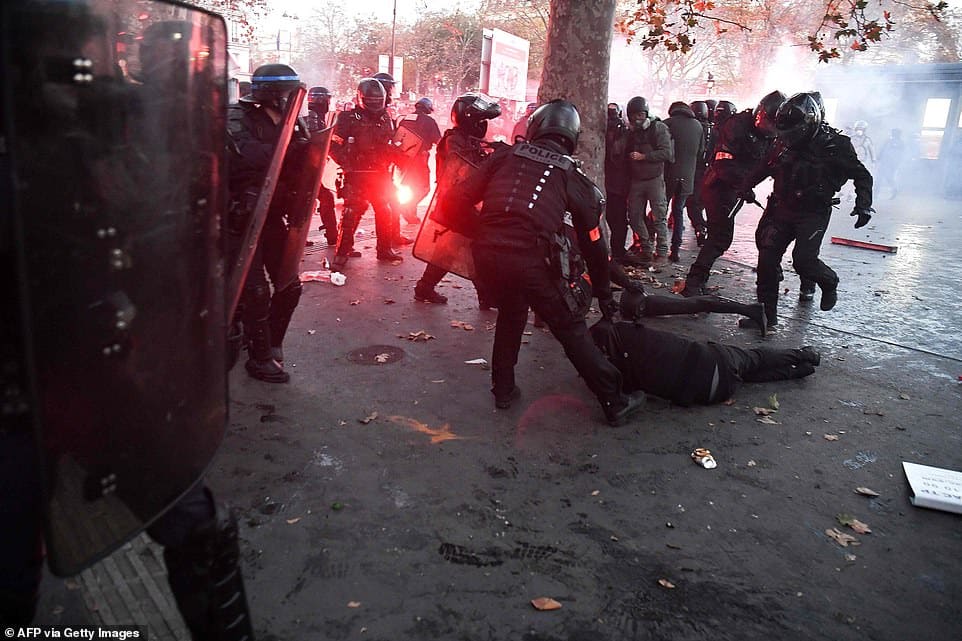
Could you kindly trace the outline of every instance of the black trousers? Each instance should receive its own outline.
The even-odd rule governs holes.
[[[729,249],[733,241],[734,231],[734,217],[729,218],[729,214],[734,206],[737,199],[735,191],[723,183],[717,182],[703,188],[701,196],[706,210],[708,235],[688,273],[688,280],[695,285],[701,285],[708,281],[710,271],[715,261]]]
[[[613,259],[624,258],[628,231],[627,193],[608,193],[606,202],[605,217],[611,233],[610,246],[610,254]]]
[[[814,367],[802,361],[799,349],[773,349],[764,347],[745,349],[733,345],[710,343],[712,350],[717,357],[715,365],[717,376],[713,377],[713,384],[709,389],[697,391],[695,401],[704,404],[718,403],[729,399],[738,389],[740,382],[756,383],[786,380],[804,377],[814,372]]]
[[[792,255],[794,268],[803,281],[813,282],[824,288],[837,286],[839,279],[837,273],[819,259],[820,247],[832,213],[830,208],[807,212],[797,212],[770,205],[760,220],[756,233],[756,243],[758,248],[757,295],[759,301],[770,307],[777,305],[780,283],[783,278],[781,266],[782,258],[789,244],[795,243]]]
[[[558,279],[553,276],[538,251],[507,251],[474,245],[474,258],[482,288],[491,295],[498,311],[492,359],[492,391],[498,396],[509,395],[515,385],[515,368],[530,307],[541,317],[564,348],[566,355],[603,406],[621,400],[622,377],[618,369],[607,360],[591,339],[583,316],[569,308],[562,295]]]

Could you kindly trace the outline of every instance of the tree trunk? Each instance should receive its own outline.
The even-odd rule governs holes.
[[[581,117],[582,131],[575,155],[584,162],[584,171],[599,184],[603,185],[604,136],[608,95],[610,52],[616,0],[551,0],[544,63],[538,97],[539,104],[559,97],[575,103]]]

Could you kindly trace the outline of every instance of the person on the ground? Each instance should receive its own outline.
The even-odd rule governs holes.
[[[492,358],[492,390],[497,408],[506,409],[521,395],[515,380],[515,368],[530,307],[543,318],[574,366],[601,403],[606,420],[612,425],[621,425],[644,405],[644,394],[624,395],[620,375],[590,340],[584,318],[584,301],[577,300],[568,284],[580,275],[572,272],[572,263],[582,256],[604,315],[617,313],[610,286],[607,248],[600,227],[604,198],[596,185],[579,169],[570,155],[575,151],[581,127],[580,115],[572,103],[559,99],[540,106],[531,117],[524,141],[497,150],[458,190],[450,192],[448,206],[460,211],[483,200],[473,252],[478,277],[493,294],[498,314]],[[569,212],[578,241],[576,247],[571,246],[564,231],[565,212]]]
[[[860,229],[870,221],[872,209],[872,176],[859,159],[849,138],[823,121],[823,111],[816,98],[807,92],[792,95],[778,110],[774,121],[778,132],[775,144],[762,164],[743,178],[737,189],[744,198],[754,197],[750,190],[767,176],[774,178],[773,190],[756,231],[758,258],[756,289],[758,301],[764,304],[769,325],[776,326],[779,283],[783,278],[781,262],[787,247],[794,242],[793,267],[803,280],[814,281],[821,290],[820,309],[829,312],[837,302],[838,274],[819,259],[819,250],[832,213],[832,205],[838,202],[836,194],[849,179],[855,184],[856,204],[850,215],[856,218],[855,227]]]
[[[309,89],[307,98],[308,113],[305,118],[308,130],[312,134],[328,127],[328,114],[332,95],[326,87],[320,86]],[[321,222],[318,229],[325,232],[325,236],[329,247],[336,247],[338,231],[334,192],[321,183],[318,193],[318,212]]]
[[[283,218],[284,213],[273,208],[265,221],[244,286],[241,314],[248,347],[248,358],[244,367],[251,377],[269,383],[287,383],[290,377],[283,367],[283,340],[302,291],[300,280],[281,282],[280,266],[287,243],[288,228]],[[235,152],[230,167],[230,192],[235,205],[231,213],[231,229],[242,230],[253,209],[280,133],[280,122],[290,93],[300,85],[296,72],[289,65],[269,64],[260,66],[252,76],[252,92],[228,109],[228,130]],[[300,120],[291,141],[291,147],[308,143],[307,124]]]
[[[436,179],[440,186],[448,186],[443,183],[454,179],[452,175],[446,175],[452,160],[456,159],[475,167],[479,166],[495,148],[504,143],[490,143],[485,140],[489,121],[501,115],[500,105],[483,94],[469,92],[458,97],[452,105],[450,119],[454,126],[446,131],[438,144],[436,155]],[[435,290],[438,284],[447,273],[444,269],[428,263],[415,288],[414,297],[416,301],[438,304],[447,304],[447,297]],[[486,295],[483,283],[475,282],[479,305],[482,310],[489,310],[493,304],[490,296]]]
[[[746,175],[762,162],[776,134],[774,119],[779,106],[784,102],[785,96],[779,91],[773,91],[762,98],[754,110],[747,109],[728,118],[719,128],[716,124],[717,140],[714,149],[714,156],[706,173],[702,189],[702,195],[707,214],[708,236],[696,259],[689,269],[682,295],[691,296],[703,294],[713,263],[731,247],[734,236],[735,213],[739,198],[738,187]]]
[[[820,362],[820,354],[810,346],[795,349],[745,348],[712,342],[695,341],[671,332],[650,329],[641,318],[646,315],[637,295],[625,291],[620,300],[621,320],[601,319],[590,328],[592,339],[609,360],[622,373],[623,389],[627,392],[640,391],[663,398],[681,406],[706,405],[725,402],[733,397],[742,382],[752,383],[797,379],[812,375]]]
[[[401,215],[408,224],[421,223],[417,213],[418,204],[430,193],[430,175],[429,160],[431,149],[441,138],[441,133],[436,121],[431,115],[435,109],[431,98],[423,97],[414,104],[414,114],[406,116],[398,121],[398,128],[406,127],[412,130],[421,141],[420,146],[405,160],[401,162],[398,168],[401,175],[401,184],[411,189],[410,199],[405,203],[401,203]]]
[[[665,163],[672,162],[674,158],[671,135],[665,123],[656,117],[650,116],[648,102],[644,97],[637,96],[630,99],[626,107],[629,129],[626,151],[629,175],[628,215],[631,228],[638,239],[639,247],[636,256],[637,262],[646,263],[657,257],[663,258],[667,257],[669,245],[667,221],[667,204],[664,174]],[[650,231],[648,225],[647,214],[649,205],[652,219]]]
[[[376,256],[378,261],[399,262],[404,258],[392,247],[399,232],[399,219],[391,206],[394,190],[392,179],[392,165],[396,155],[391,144],[394,126],[386,110],[387,93],[381,83],[373,78],[365,78],[358,83],[356,106],[353,110],[340,112],[337,117],[331,142],[330,155],[344,172],[342,193],[344,202],[337,246],[332,266],[335,271],[342,271],[347,267],[348,259],[362,255],[354,247],[355,233],[362,217],[370,205],[375,214]]]
[[[511,138],[508,144],[513,144],[520,138],[524,138],[527,128],[528,120],[533,113],[538,108],[538,103],[534,102],[530,102],[526,106],[521,118],[516,122],[513,128]]]
[[[697,246],[702,247],[707,236],[707,225],[704,214],[704,205],[700,195],[705,172],[708,166],[710,157],[709,146],[712,137],[713,125],[707,103],[703,101],[695,101],[690,104],[693,113],[703,128],[703,134],[704,148],[703,153],[696,163],[692,193],[685,202],[686,211],[695,233]]]
[[[613,260],[621,261],[625,256],[629,225],[628,218],[628,193],[629,181],[626,148],[628,129],[620,107],[617,103],[608,103],[607,108],[607,118],[605,138],[605,218],[610,231],[610,255]]]
[[[672,137],[674,152],[673,161],[665,163],[665,177],[666,193],[670,201],[670,214],[672,222],[672,230],[669,261],[676,263],[680,260],[679,251],[683,239],[684,225],[684,207],[688,198],[694,191],[696,167],[704,157],[704,145],[705,131],[690,107],[685,102],[675,101],[669,108],[669,116],[664,122]]]

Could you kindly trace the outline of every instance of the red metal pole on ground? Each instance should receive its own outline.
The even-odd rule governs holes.
[[[838,237],[831,237],[831,243],[884,252],[893,254],[898,252],[898,246],[885,245],[862,241]]]

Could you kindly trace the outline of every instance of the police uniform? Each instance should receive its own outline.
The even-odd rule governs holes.
[[[343,264],[348,256],[360,255],[354,251],[354,236],[361,219],[370,204],[374,209],[377,240],[377,255],[378,259],[395,260],[401,257],[392,250],[392,242],[399,234],[398,218],[391,208],[393,186],[390,166],[396,157],[390,144],[395,130],[387,110],[375,114],[359,105],[352,110],[340,112],[336,121],[329,154],[344,171],[344,184],[342,190],[344,204],[335,262]]]
[[[514,371],[530,307],[543,318],[590,389],[596,394],[610,423],[619,425],[630,401],[621,391],[621,375],[591,342],[584,319],[584,307],[570,295],[558,269],[552,266],[552,246],[564,232],[564,214],[567,210],[596,293],[603,307],[611,304],[608,258],[599,225],[604,202],[599,190],[576,166],[563,147],[552,138],[534,136],[534,141],[498,149],[451,197],[463,207],[483,200],[473,252],[479,278],[494,298],[498,315],[492,359],[492,391],[499,407],[506,407],[518,393]]]
[[[436,121],[433,117],[425,113],[417,113],[406,117],[398,125],[408,127],[423,141],[421,147],[414,156],[405,163],[402,169],[403,183],[411,188],[412,192],[411,199],[406,205],[402,205],[402,214],[407,222],[413,224],[420,222],[417,213],[417,206],[430,191],[430,176],[429,159],[431,147],[438,143],[442,136]]]
[[[832,307],[839,278],[836,272],[819,259],[820,246],[829,222],[835,195],[848,180],[853,180],[856,194],[855,210],[871,211],[873,177],[859,159],[849,137],[822,123],[812,138],[788,149],[779,143],[773,146],[765,163],[745,178],[742,188],[751,188],[769,175],[774,179],[773,190],[756,231],[756,243],[758,248],[757,287],[758,300],[765,305],[770,325],[776,318],[780,282],[783,278],[781,260],[789,244],[794,242],[793,267],[803,280],[814,281],[822,290],[821,308],[826,311]]]
[[[690,268],[686,281],[685,296],[698,294],[708,280],[712,265],[732,244],[734,232],[734,217],[729,216],[738,198],[738,189],[745,176],[762,161],[772,142],[755,129],[755,117],[751,110],[745,110],[729,117],[717,131],[717,138],[711,163],[705,175],[701,193],[702,200],[706,208],[708,235],[695,261]]]

